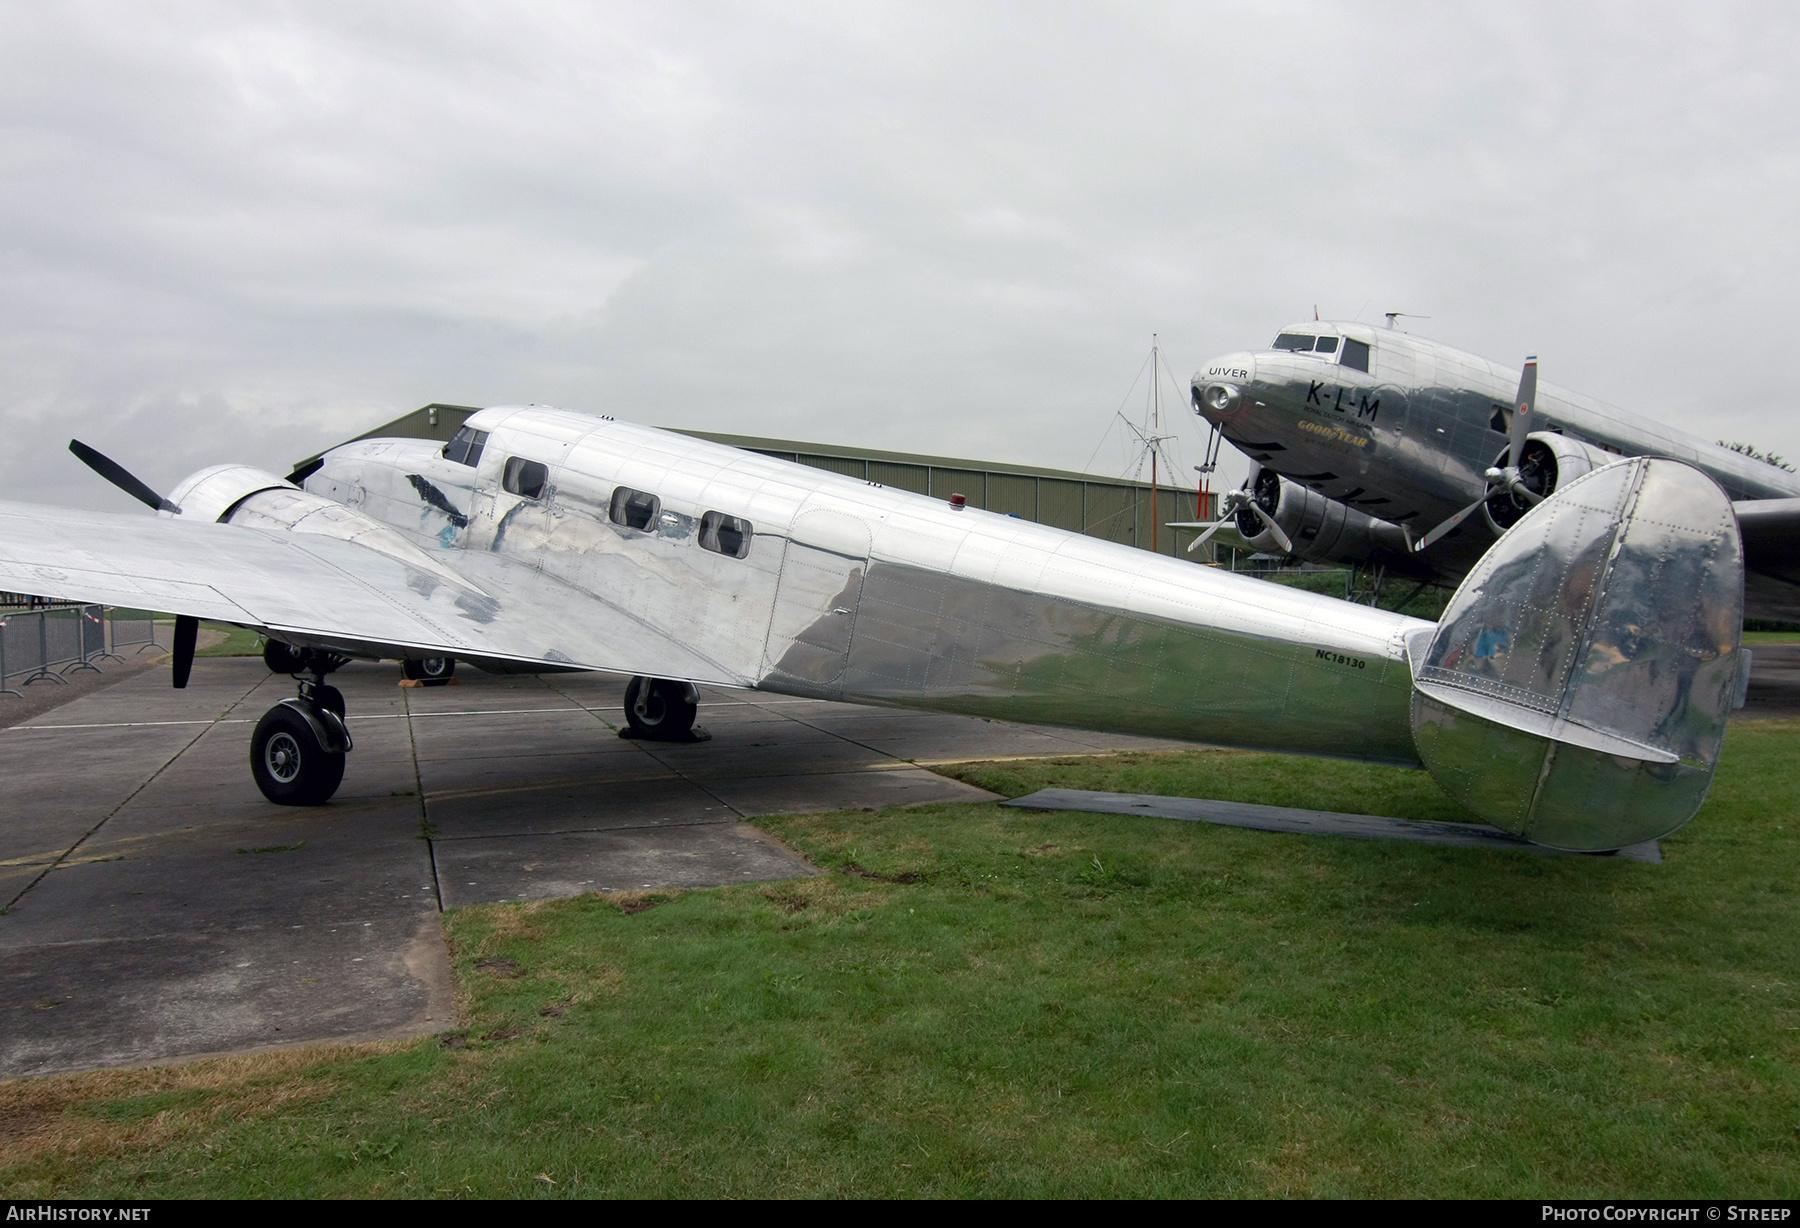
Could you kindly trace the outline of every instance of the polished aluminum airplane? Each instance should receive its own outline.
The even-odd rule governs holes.
[[[1747,607],[1752,617],[1800,619],[1800,475],[1536,379],[1535,359],[1517,371],[1391,327],[1317,320],[1283,329],[1267,351],[1229,354],[1202,366],[1191,381],[1195,409],[1254,462],[1244,489],[1228,493],[1224,509],[1249,547],[1313,560],[1383,567],[1388,573],[1454,584],[1536,502],[1578,477],[1626,456],[1671,458],[1703,471],[1727,493],[1737,511],[1747,570]]]
[[[174,679],[185,686],[200,617],[265,632],[270,666],[297,679],[297,693],[265,713],[250,741],[252,775],[270,801],[318,805],[338,788],[352,743],[342,695],[324,679],[347,659],[460,660],[493,671],[601,670],[630,675],[625,718],[641,737],[688,737],[702,684],[1427,768],[1476,814],[1534,841],[1572,850],[1610,850],[1665,835],[1693,815],[1712,779],[1729,709],[1747,677],[1739,644],[1742,572],[1730,502],[1706,476],[1675,462],[1637,460],[1592,472],[1536,505],[1486,558],[1438,625],[608,417],[526,406],[480,410],[448,444],[384,438],[344,444],[286,479],[239,464],[201,469],[164,497],[79,442],[70,450],[158,513],[153,517],[0,503],[0,588],[177,614]],[[1681,506],[1680,532],[1645,511]]]

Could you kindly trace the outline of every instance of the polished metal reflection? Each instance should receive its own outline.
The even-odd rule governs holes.
[[[469,423],[491,435],[478,468],[449,465],[424,446],[388,442],[377,456],[354,444],[330,454],[307,488],[346,497],[442,555],[485,591],[519,596],[517,572],[563,588],[568,623],[592,622],[593,635],[560,637],[567,656],[584,664],[625,669],[601,642],[612,626],[653,628],[707,661],[709,668],[672,675],[788,693],[1416,765],[1409,729],[1405,632],[1428,624],[971,508],[956,512],[943,502],[659,431],[548,410],[484,410]],[[696,531],[708,511],[741,517],[757,527],[745,559],[699,548]],[[542,460],[552,473],[544,499],[528,501],[498,490],[496,476],[510,455]],[[620,486],[653,493],[661,503],[657,523],[643,531],[613,523],[609,505]],[[421,472],[468,514],[466,531],[421,498],[398,471]]]
[[[1498,363],[1410,333],[1351,321],[1310,321],[1283,329],[1280,344],[1264,351],[1231,353],[1202,366],[1192,378],[1195,409],[1272,478],[1279,473],[1281,522],[1301,559],[1384,564],[1390,572],[1457,584],[1506,528],[1511,514],[1491,515],[1498,501],[1419,555],[1408,549],[1407,534],[1416,539],[1488,491],[1486,472],[1506,450],[1520,373],[1516,364]],[[1538,383],[1533,417],[1543,425],[1530,436],[1549,481],[1558,489],[1620,456],[1669,458],[1694,466],[1718,483],[1744,516],[1750,616],[1780,619],[1800,618],[1800,475],[1547,381]],[[1303,508],[1313,501],[1340,506],[1352,532],[1334,532],[1327,512]],[[1366,345],[1367,370],[1348,362],[1341,339]],[[1300,529],[1303,515],[1323,527],[1315,536]],[[1356,516],[1373,517],[1386,528],[1356,525]],[[1238,394],[1228,398],[1213,395],[1226,387]],[[1261,536],[1252,546],[1271,548]]]
[[[221,469],[196,476],[189,492],[221,506],[225,524],[0,507],[0,585],[202,616],[262,628],[289,642],[363,656],[450,655],[496,670],[593,669],[828,698],[1430,768],[1473,811],[1560,847],[1617,847],[1691,815],[1712,774],[1736,666],[1740,564],[1730,503],[1703,475],[1670,462],[1637,462],[1594,472],[1527,514],[1463,588],[1442,626],[653,429],[536,407],[482,410],[467,423],[486,445],[463,462],[422,441],[368,440],[331,451],[301,491],[254,471]],[[739,558],[702,541],[709,515],[752,525]],[[651,496],[613,518],[621,488]]]
[[[1691,817],[1711,783],[1741,671],[1742,567],[1731,503],[1713,481],[1685,464],[1639,459],[1596,470],[1532,511],[1484,558],[1459,589],[1416,667],[1415,731],[1421,755],[1448,790],[1484,818],[1540,842],[1572,849],[1614,848],[1663,835]]]

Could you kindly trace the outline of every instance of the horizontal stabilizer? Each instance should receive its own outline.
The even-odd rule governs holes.
[[[1415,689],[1445,705],[1507,727],[1569,745],[1584,747],[1601,753],[1653,763],[1674,764],[1681,760],[1674,752],[1599,729],[1592,728],[1557,715],[1491,695],[1424,681],[1415,681]]]

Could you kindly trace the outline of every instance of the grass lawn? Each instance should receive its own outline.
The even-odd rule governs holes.
[[[1385,582],[1378,602],[1379,608],[1433,621],[1440,617],[1454,590],[1437,586],[1418,587],[1416,582],[1397,578]],[[1345,597],[1345,572],[1339,570],[1323,572],[1306,572],[1294,570],[1279,570],[1262,577],[1273,582],[1341,599]]]
[[[261,632],[203,619],[199,625],[202,632],[217,632],[226,636],[222,642],[197,648],[196,658],[261,656],[263,649],[264,638]],[[174,621],[172,617],[140,611],[117,608],[113,612],[116,617],[154,617],[159,624],[173,628]]]
[[[224,632],[226,637],[223,642],[199,649],[195,653],[196,657],[237,657],[262,655],[264,638],[260,632],[222,623],[202,622],[201,629]]]
[[[447,917],[467,1025],[451,1037],[0,1084],[0,1184],[12,1198],[236,1195],[1098,1195],[1795,1196],[1800,1193],[1800,903],[1792,870],[1800,829],[1800,722],[1735,725],[1714,795],[1697,821],[1666,842],[1664,866],[1269,834],[1149,819],[1016,812],[978,804],[770,819],[763,824],[830,871],[814,879],[649,896],[468,908]],[[1427,818],[1457,817],[1424,774],[1238,752],[962,765],[956,774],[1011,794],[1045,785],[1181,793]]]

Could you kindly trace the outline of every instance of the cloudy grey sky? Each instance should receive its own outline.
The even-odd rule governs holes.
[[[1262,345],[1294,318],[1416,312],[1415,330],[1507,362],[1536,350],[1548,379],[1683,428],[1800,455],[1785,340],[1800,228],[1800,11],[1784,5],[978,4],[367,3],[0,3],[0,497],[114,508],[129,506],[63,450],[76,434],[165,488],[200,464],[236,459],[274,468],[425,402],[556,404],[649,422],[1117,472],[1130,457],[1105,431],[1157,331],[1180,377],[1217,352]],[[1178,411],[1189,461],[1203,434]]]

